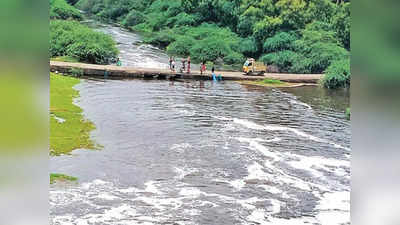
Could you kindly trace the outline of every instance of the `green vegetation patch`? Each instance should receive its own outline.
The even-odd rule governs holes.
[[[297,84],[280,81],[281,80],[272,79],[266,78],[268,79],[253,81],[240,81],[239,83],[246,85],[250,85],[266,87],[295,87],[303,85],[301,84]]]
[[[73,103],[73,99],[79,96],[79,92],[72,88],[81,81],[77,78],[50,73],[50,78],[50,155],[58,155],[67,154],[76,149],[98,149],[99,147],[90,138],[90,132],[96,128],[93,123],[85,119],[82,114],[82,109]]]
[[[350,120],[351,116],[351,109],[350,108],[346,108],[345,114],[347,119]]]
[[[331,89],[340,88],[346,88],[350,86],[351,73],[350,68],[350,60],[337,60],[339,61],[335,61],[328,67],[322,80],[322,85],[327,88]]]
[[[74,62],[72,63],[79,62],[79,60],[78,59],[71,56],[56,56],[58,57],[51,58],[51,61],[69,62]]]
[[[84,18],[83,17],[79,10],[69,4],[64,0],[50,0],[50,10],[49,15],[50,13],[50,19],[64,19],[62,20],[70,19],[81,20]]]
[[[101,32],[98,32],[76,21],[52,20],[50,22],[50,57],[56,57],[60,56],[64,57],[67,56],[71,58],[77,59],[81,62],[85,62],[95,64],[108,64],[116,60],[118,53],[115,41],[108,35]]]
[[[267,84],[284,84],[286,83],[279,80],[273,79],[265,79],[261,81],[262,83]]]
[[[57,182],[75,182],[79,179],[78,178],[62,174],[59,174],[54,173],[50,174],[50,184],[53,184]]]

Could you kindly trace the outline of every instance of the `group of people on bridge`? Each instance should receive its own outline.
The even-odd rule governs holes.
[[[189,74],[191,69],[191,60],[189,55],[186,59],[184,58],[181,59],[181,66],[179,70],[181,73],[185,72]],[[175,59],[173,56],[169,58],[169,66],[171,71],[175,71],[176,64]],[[186,68],[186,64],[187,62],[187,66]]]
[[[191,60],[189,55],[186,59],[184,58],[181,59],[181,66],[179,69],[180,74],[185,72],[189,74],[191,71]],[[175,72],[176,64],[175,59],[172,55],[170,58],[169,56],[169,67],[171,71]],[[204,62],[202,62],[200,66],[200,70],[201,76],[206,70],[206,63]],[[214,65],[212,68],[212,72],[214,75]],[[186,64],[187,62],[187,66],[186,68]]]

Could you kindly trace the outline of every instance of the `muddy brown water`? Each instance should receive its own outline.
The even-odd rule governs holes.
[[[101,151],[75,150],[72,155],[51,158],[50,171],[79,177],[79,183],[75,185],[53,185],[50,189],[50,224],[59,224],[206,224],[350,224],[350,122],[345,119],[344,110],[349,104],[349,92],[344,90],[333,92],[314,87],[280,89],[243,86],[235,82],[181,81],[138,80],[83,80],[76,88],[81,92],[76,102],[84,111],[85,117],[94,122],[97,128],[92,134],[92,138],[104,147]],[[115,31],[121,28],[111,27]]]

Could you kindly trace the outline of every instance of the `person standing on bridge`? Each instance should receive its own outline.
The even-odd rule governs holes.
[[[171,65],[172,63],[172,71],[175,72],[175,60],[173,58]]]
[[[172,69],[172,65],[173,57],[170,56],[169,59],[169,67],[171,71]]]
[[[190,57],[191,56],[188,56],[187,61],[188,65],[187,70],[188,75],[190,72],[191,61],[189,60],[191,60]]]
[[[186,65],[186,61],[183,57],[181,60],[182,65],[180,71],[181,73],[185,71]]]
[[[201,67],[200,65],[200,70],[202,76],[204,71],[205,72],[206,71],[206,67],[205,62],[202,62]]]

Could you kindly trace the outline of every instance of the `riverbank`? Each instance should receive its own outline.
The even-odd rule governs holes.
[[[172,72],[167,69],[155,69],[131,67],[120,67],[112,65],[99,65],[79,63],[62,62],[54,61],[50,61],[50,69],[52,72],[69,73],[79,73],[76,75],[81,75],[93,77],[112,78],[147,78],[170,79],[178,78],[185,79],[196,79],[211,80],[212,76],[209,71],[201,75],[199,71],[194,71],[190,74],[184,74],[176,72]],[[318,83],[323,76],[322,74],[294,74],[272,73],[266,73],[261,76],[248,76],[240,72],[236,72],[216,71],[215,73],[221,76],[223,80],[238,80],[236,81],[250,80],[254,81],[266,79],[273,79],[291,83]]]
[[[89,149],[94,149],[99,148],[90,137],[90,133],[95,127],[93,123],[85,119],[82,114],[82,109],[73,103],[74,99],[79,96],[79,92],[72,87],[80,83],[79,79],[72,77],[64,76],[50,73],[50,78],[50,151],[50,155],[56,156],[66,154],[70,154],[73,150],[82,148]]]
[[[245,85],[258,86],[265,87],[284,88],[292,88],[306,86],[318,86],[318,84],[308,83],[296,83],[284,82],[279,80],[271,79],[263,79],[265,80],[249,81],[239,81],[240,84]]]
[[[99,148],[90,137],[90,133],[95,127],[93,123],[85,119],[82,114],[82,109],[73,103],[74,99],[79,96],[79,92],[72,87],[80,83],[79,79],[72,77],[64,76],[50,73],[50,156],[57,156],[69,154],[74,150],[83,148],[86,149],[97,149]],[[50,176],[50,183],[53,184],[57,182],[76,182],[78,178],[62,174],[52,174]]]

